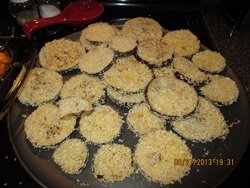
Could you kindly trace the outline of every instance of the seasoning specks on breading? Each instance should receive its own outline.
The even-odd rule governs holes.
[[[67,39],[63,38],[61,39],[56,39],[52,41],[46,43],[41,49],[39,53],[39,62],[44,68],[56,71],[65,71],[77,68],[77,61],[75,61],[85,53],[85,49],[83,48],[79,42],[74,41]]]

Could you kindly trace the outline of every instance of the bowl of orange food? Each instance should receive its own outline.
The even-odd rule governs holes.
[[[0,50],[0,78],[2,78],[10,66],[12,61],[10,53],[9,54],[6,50],[2,50],[1,52]]]
[[[35,43],[31,40],[29,40],[25,37],[5,37],[7,36],[1,37],[0,35],[0,120],[3,118],[16,96],[18,91],[32,66],[35,61],[36,57],[36,47]]]

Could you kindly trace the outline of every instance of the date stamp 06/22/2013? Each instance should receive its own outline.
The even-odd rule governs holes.
[[[215,166],[234,166],[236,161],[232,158],[205,158],[189,159],[181,158],[178,158],[174,159],[174,165],[177,166],[188,166],[192,165],[197,166]]]

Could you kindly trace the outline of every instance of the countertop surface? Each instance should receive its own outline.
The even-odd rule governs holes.
[[[231,37],[230,38],[230,34],[232,30],[232,26],[228,24],[223,15],[213,6],[205,6],[200,8],[204,14],[210,33],[213,38],[218,50],[226,59],[228,64],[233,70],[236,74],[240,80],[245,89],[249,99],[250,99],[250,30],[249,26],[243,25],[235,29]],[[16,157],[10,143],[8,139],[8,133],[6,124],[6,117],[0,123],[0,131],[2,136],[0,138],[0,145],[1,149],[0,158],[0,187],[39,187],[38,185],[28,174],[21,166]],[[245,187],[250,187],[250,173],[244,173],[248,171],[250,155],[250,151],[249,147],[248,147],[242,159],[231,175],[219,186],[221,188],[238,186],[239,184],[244,185],[249,185]],[[9,168],[13,168],[14,165],[16,171],[8,171]]]
[[[233,26],[229,24],[223,15],[214,7],[209,6],[202,9],[204,13],[206,20],[212,36],[217,47],[219,52],[226,58],[228,64],[233,70],[237,76],[240,80],[248,96],[248,103],[250,99],[250,29],[249,25],[242,25],[234,30],[231,36],[230,35],[233,29]],[[237,187],[240,185],[244,185],[245,188],[250,186],[249,178],[250,180],[250,173],[245,173],[247,170],[249,165],[250,155],[250,147],[248,143],[248,147],[238,166],[234,170],[232,174],[219,186],[223,188],[226,187]]]

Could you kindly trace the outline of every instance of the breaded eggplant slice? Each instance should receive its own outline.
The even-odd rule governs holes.
[[[135,150],[135,160],[138,165],[140,170],[145,177],[151,181],[159,183],[163,185],[167,185],[176,183],[181,181],[183,177],[190,173],[192,161],[192,155],[190,150],[186,144],[184,140],[183,140],[178,136],[172,132],[163,130],[158,130],[158,131],[150,133],[145,136],[140,138]],[[182,163],[183,159],[187,163]],[[181,164],[179,161],[181,159]]]
[[[166,118],[180,118],[185,117],[191,114],[195,109],[198,103],[198,96],[194,88],[185,82],[177,79],[165,77],[160,77],[153,79],[148,86],[146,93],[146,99],[150,105],[151,109],[158,113],[162,116]]]
[[[99,181],[104,182],[114,183],[115,182],[122,181],[127,177],[128,177],[133,173],[134,169],[132,159],[132,153],[130,148],[124,145],[118,144],[106,144],[108,145],[103,145],[98,149],[96,154],[94,156],[92,170],[93,168],[93,173],[94,175]]]
[[[196,36],[190,31],[186,29],[181,29],[179,30],[171,31],[166,33],[164,37],[162,38],[162,42],[167,44],[171,46],[174,50],[174,54],[176,57],[183,56],[190,56],[198,52],[200,48],[200,42]]]
[[[198,106],[195,111],[193,117],[182,120],[177,120],[172,122],[172,125],[175,131],[187,139],[191,140],[195,142],[210,142],[216,138],[222,138],[226,136],[229,131],[228,127],[224,119],[224,117],[220,110],[210,102],[202,97],[199,97],[199,102]]]
[[[30,114],[27,118],[24,123],[24,129],[26,136],[27,139],[36,147],[41,147],[50,148],[64,140],[66,138],[74,131],[76,122],[76,117],[74,116],[69,116],[66,118],[60,118],[59,115],[59,109],[57,106],[47,103],[49,104],[42,105],[40,106]]]
[[[130,55],[135,51],[137,44],[135,39],[129,37],[123,36],[114,36],[112,40],[109,45],[110,48],[112,48],[117,56],[125,56]]]
[[[120,132],[123,122],[122,118],[114,109],[107,105],[100,105],[96,107],[95,107],[93,112],[90,115],[86,116],[85,115],[81,117],[80,124],[80,128],[79,130],[81,134],[85,137],[87,142],[90,142],[96,144],[101,144],[110,142],[120,134]]]
[[[116,63],[113,64],[104,74],[104,81],[106,85],[124,91],[122,92],[130,93],[134,93],[139,92],[145,89],[147,85],[153,77],[152,71],[145,65],[135,60],[128,58],[120,58],[122,59],[117,59]]]
[[[211,73],[219,73],[223,71],[225,69],[226,65],[226,61],[224,57],[218,52],[209,50],[204,50],[206,51],[202,51],[194,55],[192,58],[193,63],[199,68],[204,71]]]
[[[105,93],[105,86],[98,78],[91,76],[83,74],[81,74],[72,77],[64,83],[63,87],[61,91],[60,96],[62,98],[74,97],[78,97],[82,98],[86,100],[92,104],[94,104],[98,102],[104,97]]]
[[[110,42],[115,35],[116,35],[116,31],[113,26],[110,25],[110,24],[102,22],[99,22],[91,24],[86,28],[85,27],[84,33],[85,39],[86,39],[91,42],[96,43],[105,43]]]
[[[60,167],[65,173],[72,174],[79,174],[86,164],[88,156],[88,150],[87,146],[82,140],[76,138],[72,139],[68,139],[61,143],[58,148],[57,147],[52,156],[52,157],[55,163],[60,166]]]
[[[150,109],[146,103],[142,103],[140,104],[134,105],[129,111],[127,116],[126,121],[129,126],[134,133],[139,136],[145,135],[151,132],[158,131],[156,130],[161,130],[165,128],[165,120],[164,120],[152,113]]]
[[[216,103],[224,105],[229,105],[236,101],[237,101],[239,94],[239,90],[237,86],[236,82],[228,77],[223,76],[219,75],[215,75],[211,77],[211,82],[205,85],[200,89],[202,94],[203,95],[207,98]]]
[[[102,45],[99,45],[99,46],[92,50],[88,52],[80,58],[78,60],[78,65],[82,73],[83,72],[84,72],[88,74],[94,74],[92,75],[99,73],[103,71],[112,63],[114,55],[113,51],[109,48],[106,47]]]
[[[127,36],[132,38],[138,41],[140,41],[148,39],[155,39],[159,40],[161,39],[163,34],[163,30],[160,24],[155,20],[151,18],[141,17],[138,17],[130,19],[123,24],[122,28],[122,32],[124,36]]]
[[[168,64],[171,63],[172,57],[174,52],[172,48],[167,44],[164,43],[159,40],[151,39],[146,40],[140,41],[137,47],[137,55],[140,60],[146,63],[150,66],[155,67],[160,67]]]
[[[37,106],[50,101],[54,100],[59,94],[62,88],[63,84],[62,76],[58,73],[52,70],[50,70],[42,68],[33,68],[30,72],[25,81],[21,87],[17,96],[21,103],[25,104],[26,105]]]
[[[62,71],[66,71],[77,68],[77,62],[76,60],[85,54],[85,50],[80,43],[80,42],[73,41],[69,39],[62,38],[60,39],[55,39],[52,41],[46,43],[41,49],[39,53],[39,62],[44,68],[60,72]]]
[[[205,83],[209,78],[207,74],[202,71],[195,65],[190,61],[184,57],[175,57],[173,60],[173,65],[174,69],[176,72],[178,77],[181,79],[185,80],[189,83],[193,84],[197,84],[197,85]]]

